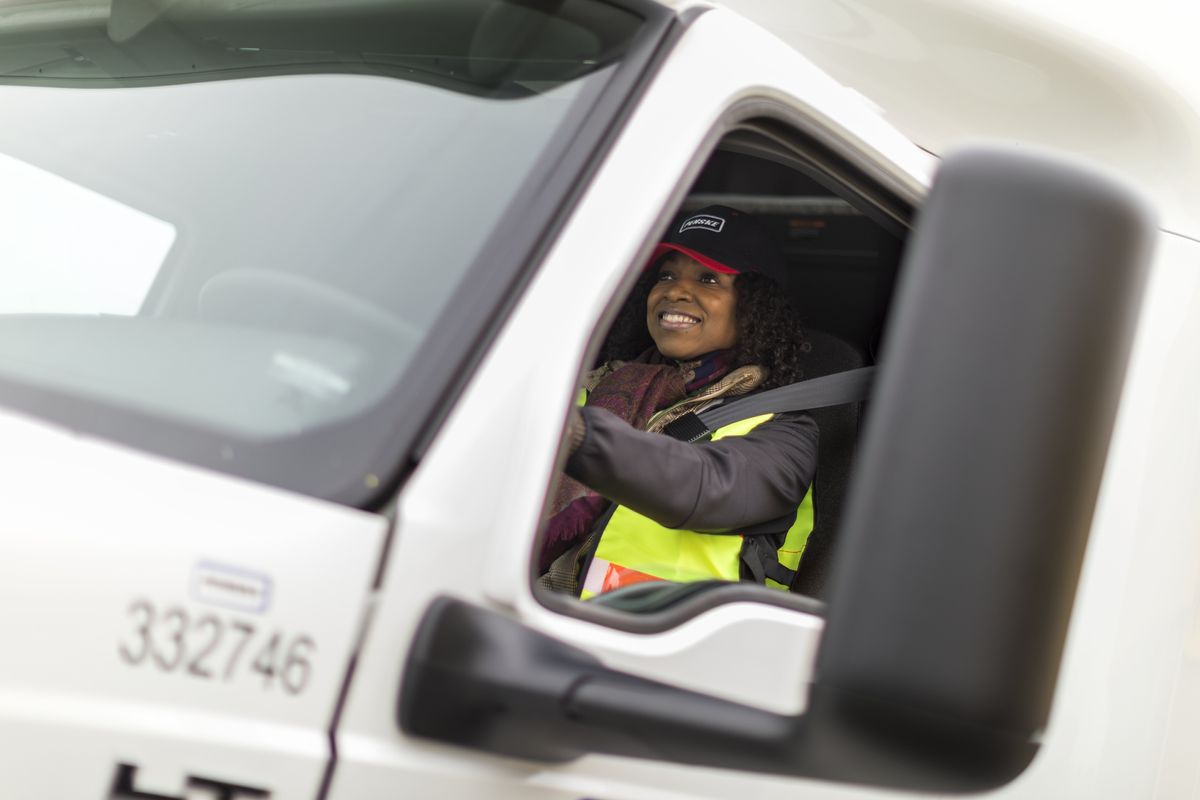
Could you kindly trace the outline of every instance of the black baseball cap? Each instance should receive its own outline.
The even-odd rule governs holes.
[[[779,281],[784,271],[784,262],[777,250],[771,246],[770,240],[754,217],[727,206],[711,205],[676,219],[664,239],[653,251],[649,265],[653,265],[669,252],[679,252],[718,272],[733,274],[756,271]]]

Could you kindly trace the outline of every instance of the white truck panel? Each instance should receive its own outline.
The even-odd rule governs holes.
[[[1200,742],[1200,720],[1188,700],[1200,690],[1196,633],[1200,620],[1200,597],[1197,593],[1200,559],[1200,500],[1192,478],[1200,468],[1200,378],[1190,366],[1200,353],[1200,243],[1164,233],[1159,240],[1084,565],[1051,718],[1040,755],[1010,789],[1017,796],[1121,797],[1186,797],[1179,787],[1195,783],[1197,767],[1194,755]]]
[[[919,204],[943,149],[977,135],[1059,147],[1103,161],[1154,194],[1170,230],[1200,232],[1200,183],[1196,183],[1200,123],[1168,88],[1099,52],[970,3],[861,0],[732,0],[727,4],[768,25],[774,36],[726,8],[700,14],[669,54],[415,470],[395,499],[395,531],[388,549],[389,519],[126,449],[8,413],[0,413],[0,482],[6,498],[0,524],[0,606],[4,608],[0,699],[0,777],[20,797],[100,798],[121,792],[192,799],[215,780],[286,799],[373,800],[396,798],[780,798],[877,800],[907,793],[600,755],[556,766],[503,758],[406,736],[396,724],[397,689],[416,628],[431,600],[447,593],[502,612],[627,672],[779,713],[802,713],[824,622],[819,617],[756,603],[727,603],[660,633],[636,634],[553,612],[531,592],[530,559],[560,449],[563,419],[592,336],[606,324],[605,311],[694,177],[736,104],[764,100],[789,108],[800,126],[904,198]],[[1037,759],[1017,780],[988,795],[1000,798],[1179,798],[1200,793],[1200,492],[1200,242],[1164,231],[1159,237],[1050,718]]]
[[[0,605],[4,606],[5,654],[0,666],[0,750],[29,755],[3,768],[8,785],[37,787],[44,797],[97,797],[113,782],[118,763],[135,766],[138,790],[179,793],[188,775],[269,789],[274,797],[313,797],[329,761],[328,730],[357,635],[386,526],[383,518],[147,456],[4,414],[0,419],[0,482],[5,488],[5,513],[0,525]]]
[[[983,138],[1077,153],[1111,168],[1152,194],[1165,228],[1194,237],[1200,230],[1200,153],[1194,145],[1200,138],[1193,68],[1186,84],[1164,79],[1121,50],[987,0],[922,0],[902,3],[889,0],[722,0],[723,4],[772,31],[836,80],[870,98],[890,122],[918,144],[939,156],[955,146]],[[1172,18],[1162,18],[1159,26],[1178,24]],[[1192,105],[1180,92],[1189,91]]]

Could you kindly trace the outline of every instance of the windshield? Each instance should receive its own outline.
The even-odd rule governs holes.
[[[0,314],[0,402],[87,430],[142,446],[152,437],[155,450],[312,493],[353,480],[379,480],[362,457],[380,431],[344,424],[372,412],[386,426],[388,399],[435,330],[457,288],[514,212],[511,205],[602,89],[641,20],[600,2],[564,2],[551,17],[522,3],[458,0],[377,2],[290,0],[283,2],[58,2],[0,6]],[[322,442],[297,464],[296,441]],[[330,451],[321,432],[338,431],[337,447]]]

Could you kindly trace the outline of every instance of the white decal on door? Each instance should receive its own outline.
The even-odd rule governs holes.
[[[262,573],[238,567],[203,560],[193,567],[191,577],[191,593],[194,600],[230,609],[254,613],[264,613],[270,605],[272,582],[270,577]]]

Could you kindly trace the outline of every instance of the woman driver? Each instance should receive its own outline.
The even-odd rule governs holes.
[[[807,492],[815,471],[818,433],[812,418],[802,412],[759,415],[722,427],[707,442],[686,442],[695,414],[716,403],[799,380],[802,339],[798,319],[772,276],[783,267],[750,217],[728,207],[710,206],[678,222],[655,251],[651,264],[609,335],[604,365],[585,377],[586,404],[575,410],[570,429],[571,453],[555,496],[539,563],[543,586],[588,596],[643,581],[749,580],[781,588],[789,587],[813,521]]]

